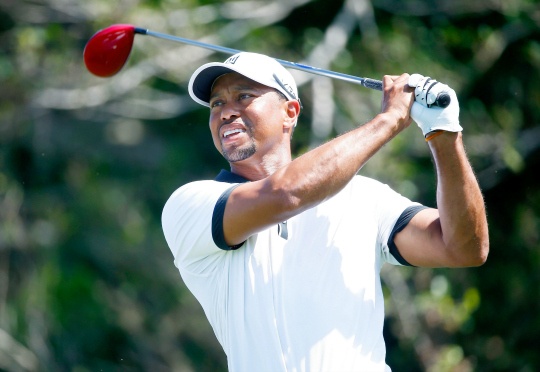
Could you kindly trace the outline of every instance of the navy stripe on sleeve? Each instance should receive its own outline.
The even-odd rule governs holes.
[[[392,231],[389,237],[387,244],[392,255],[400,264],[408,266],[414,266],[407,262],[401,255],[397,247],[394,242],[394,238],[396,234],[403,230],[414,216],[423,209],[428,209],[424,206],[412,206],[405,209],[396,222]]]
[[[228,199],[231,193],[240,184],[236,184],[227,189],[219,198],[214,208],[212,219],[212,235],[214,243],[221,249],[226,250],[235,250],[241,247],[244,243],[239,244],[234,246],[229,246],[225,241],[223,227],[223,220],[225,208]]]

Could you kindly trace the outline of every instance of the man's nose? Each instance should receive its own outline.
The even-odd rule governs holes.
[[[230,120],[231,118],[235,118],[239,116],[240,116],[240,110],[238,109],[238,105],[234,102],[227,102],[222,105],[221,113],[221,117],[222,121]]]

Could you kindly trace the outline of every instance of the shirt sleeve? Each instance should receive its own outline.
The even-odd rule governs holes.
[[[237,184],[232,186],[223,193],[219,198],[215,206],[212,218],[212,234],[214,243],[221,249],[228,251],[229,250],[235,250],[241,247],[245,242],[232,246],[228,245],[225,240],[223,226],[223,220],[226,204],[229,197],[232,192],[240,184]]]
[[[427,207],[420,205],[415,205],[407,208],[400,216],[396,222],[393,228],[387,243],[389,250],[390,254],[402,265],[410,266],[414,266],[404,259],[401,255],[394,241],[395,235],[404,229],[413,217],[419,212]]]
[[[165,238],[174,258],[174,262],[177,267],[194,273],[201,274],[210,267],[208,259],[218,259],[217,254],[224,252],[215,244],[212,233],[212,220],[214,209],[220,197],[232,185],[227,183],[212,181],[197,181],[185,185],[176,190],[167,201],[162,212],[162,226]]]

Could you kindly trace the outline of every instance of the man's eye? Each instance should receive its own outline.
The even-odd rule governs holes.
[[[221,105],[222,103],[222,101],[214,101],[210,103],[210,108],[213,108]]]
[[[248,93],[243,93],[239,95],[239,99],[241,100],[242,99],[246,99],[252,97],[252,95]]]

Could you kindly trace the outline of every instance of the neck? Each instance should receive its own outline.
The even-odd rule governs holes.
[[[263,179],[271,175],[276,171],[292,161],[290,151],[283,151],[283,153],[275,153],[267,154],[261,157],[260,156],[254,155],[247,159],[238,162],[230,163],[231,172],[241,176],[251,181],[255,181]]]

